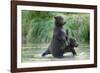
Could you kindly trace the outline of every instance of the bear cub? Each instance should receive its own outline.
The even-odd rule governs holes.
[[[77,54],[74,48],[79,46],[79,45],[76,39],[71,37],[69,37],[69,33],[67,29],[66,31],[66,41],[68,42],[68,46],[66,46],[64,50],[65,54],[67,52],[72,52],[73,55],[77,55]]]

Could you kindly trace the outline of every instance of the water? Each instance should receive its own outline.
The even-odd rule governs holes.
[[[64,58],[58,59],[59,58],[55,58],[51,55],[48,55],[44,57],[41,56],[41,54],[47,49],[45,48],[34,48],[30,47],[32,48],[28,47],[30,48],[23,47],[22,50],[22,51],[21,55],[22,53],[21,57],[21,61],[24,62],[28,62],[41,61],[62,61],[75,60],[85,60],[89,59],[90,55],[90,51],[89,44],[81,44],[76,48],[75,49],[77,53],[76,57],[75,55],[74,57],[71,52],[68,52],[64,54]]]

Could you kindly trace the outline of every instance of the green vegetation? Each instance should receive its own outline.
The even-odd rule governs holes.
[[[53,30],[54,24],[54,16],[60,15],[64,16],[66,23],[64,26],[66,30],[67,28],[69,31],[70,36],[74,37],[80,42],[88,42],[89,44],[89,23],[90,25],[89,20],[89,14],[85,13],[71,13],[57,12],[53,12],[37,11],[31,11],[23,10],[22,13],[22,38],[23,44],[31,44],[35,43],[33,44],[40,43],[49,43],[52,37]]]

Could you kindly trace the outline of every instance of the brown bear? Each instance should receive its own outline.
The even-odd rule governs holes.
[[[67,45],[63,51],[64,53],[67,52],[72,52],[73,55],[76,55],[77,54],[74,48],[77,47],[78,47],[79,44],[78,43],[75,38],[69,37],[69,33],[67,29],[66,32],[66,40],[68,43],[68,47]]]
[[[69,40],[68,43],[69,43],[68,46],[67,45],[63,51],[64,53],[68,52],[72,52],[73,56],[76,55],[77,55],[77,54],[74,48],[77,47],[78,47],[79,44],[78,43],[76,40],[77,39],[71,38],[67,39]]]
[[[65,22],[63,17],[61,16],[56,16],[55,18],[54,16],[55,22],[55,26],[53,32],[53,36],[50,44],[48,48],[42,55],[43,56],[48,55],[46,54],[51,54],[54,56],[52,57],[58,58],[62,58],[64,53],[64,49],[65,49],[67,45],[68,47],[68,43],[66,41],[66,33],[63,27],[63,25],[67,22]]]

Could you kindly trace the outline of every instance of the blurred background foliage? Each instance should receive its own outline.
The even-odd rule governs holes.
[[[89,39],[90,35],[89,36],[90,31],[89,27],[90,23],[90,15],[87,13],[73,13],[69,12],[71,13],[67,12],[52,12],[40,11],[36,11],[22,10],[22,43],[25,44],[34,44],[45,43],[49,43],[51,41],[53,32],[54,24],[54,16],[55,16],[59,15],[64,16],[66,23],[64,26],[64,28],[69,30],[69,33],[70,37],[74,37],[75,38],[80,42],[85,43],[89,43]]]

